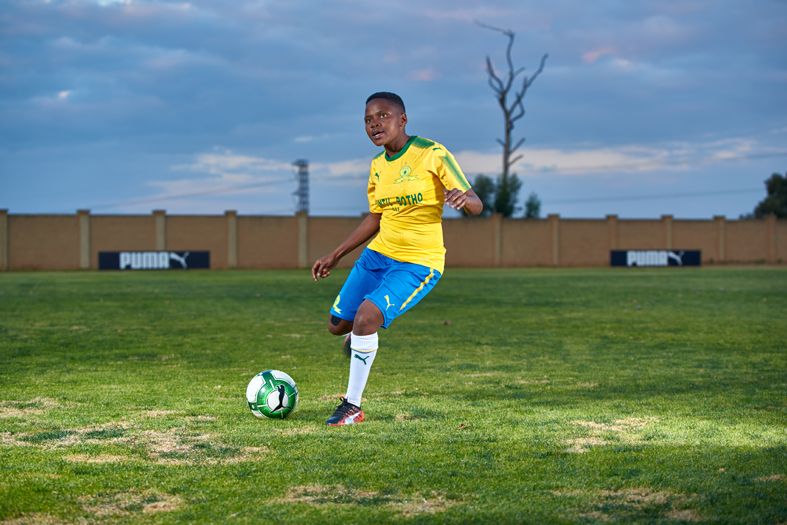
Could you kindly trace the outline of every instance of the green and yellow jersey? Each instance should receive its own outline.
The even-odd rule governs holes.
[[[468,191],[471,187],[454,158],[441,144],[413,135],[402,150],[390,159],[384,151],[372,160],[367,191],[371,213],[381,213],[380,232],[367,247],[396,260],[423,265],[443,273],[445,254],[441,222],[444,202],[443,189]]]

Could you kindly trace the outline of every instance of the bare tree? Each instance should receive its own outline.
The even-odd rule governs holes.
[[[496,74],[489,55],[486,58],[487,72],[489,76],[488,82],[494,92],[503,112],[505,121],[505,136],[504,140],[497,139],[503,148],[503,161],[502,182],[504,187],[508,187],[508,179],[510,167],[520,159],[522,155],[511,158],[526,139],[522,138],[512,146],[512,139],[511,135],[516,121],[522,118],[526,114],[522,100],[527,90],[543,70],[548,54],[543,54],[538,70],[531,76],[524,75],[520,90],[516,91],[514,84],[515,78],[525,71],[524,67],[515,70],[511,57],[511,51],[516,34],[511,30],[505,30],[476,21],[480,27],[499,32],[506,36],[509,40],[506,52],[508,71],[503,80]],[[510,93],[513,100],[509,103],[508,98]]]

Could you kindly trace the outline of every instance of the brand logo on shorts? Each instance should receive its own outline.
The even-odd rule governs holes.
[[[341,314],[341,309],[337,307],[340,301],[340,295],[337,295],[337,298],[336,298],[332,308],[338,313]]]
[[[386,300],[387,303],[386,312],[388,308],[392,306],[395,306],[395,304],[390,303],[389,297],[390,296],[386,295],[384,297]]]

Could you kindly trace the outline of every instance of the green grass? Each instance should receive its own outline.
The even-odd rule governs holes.
[[[782,267],[635,270],[450,270],[427,298],[381,334],[381,345],[364,397],[365,423],[344,428],[324,427],[346,386],[349,364],[341,350],[341,340],[327,333],[327,312],[347,273],[339,270],[328,280],[314,284],[307,271],[91,273],[0,273],[0,523],[468,523],[585,523],[607,521],[650,523],[787,523],[787,271]],[[269,368],[285,370],[299,383],[299,407],[288,420],[257,421],[245,405],[245,386],[254,374]]]

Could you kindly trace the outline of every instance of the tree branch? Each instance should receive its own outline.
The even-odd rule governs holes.
[[[523,118],[526,112],[522,101],[528,89],[543,70],[548,54],[544,55],[541,59],[539,67],[531,77],[523,75],[521,90],[511,92],[513,84],[517,77],[525,72],[526,68],[515,69],[511,55],[516,33],[509,29],[504,29],[486,24],[476,20],[475,22],[479,27],[497,32],[507,37],[508,41],[506,48],[506,60],[508,67],[508,71],[500,76],[496,74],[490,56],[486,55],[486,68],[489,76],[488,82],[495,94],[504,115],[505,131],[505,140],[495,139],[503,147],[503,165],[502,180],[505,185],[510,167],[523,158],[522,154],[512,158],[513,154],[521,147],[525,140],[524,138],[519,139],[512,147],[512,139],[511,134],[517,120]],[[506,102],[510,93],[513,99],[510,105]]]
[[[512,112],[514,108],[514,107],[518,108],[519,112],[515,114],[508,119],[513,123],[517,120],[518,120],[524,116],[525,112],[524,107],[520,99],[519,101],[515,102],[515,105],[512,105]]]
[[[513,153],[524,143],[525,139],[526,138],[521,138],[517,143],[516,145],[511,148],[510,147],[509,153]]]
[[[529,87],[540,74],[543,70],[545,63],[546,59],[548,58],[548,54],[544,54],[541,60],[540,65],[537,71],[526,81],[527,87]]]
[[[489,75],[489,83],[493,90],[500,93],[503,89],[503,84],[501,80],[497,76],[494,71],[494,69],[490,59],[487,55],[486,61],[487,65],[487,71]],[[493,79],[497,83],[498,87],[495,87],[492,83]]]

